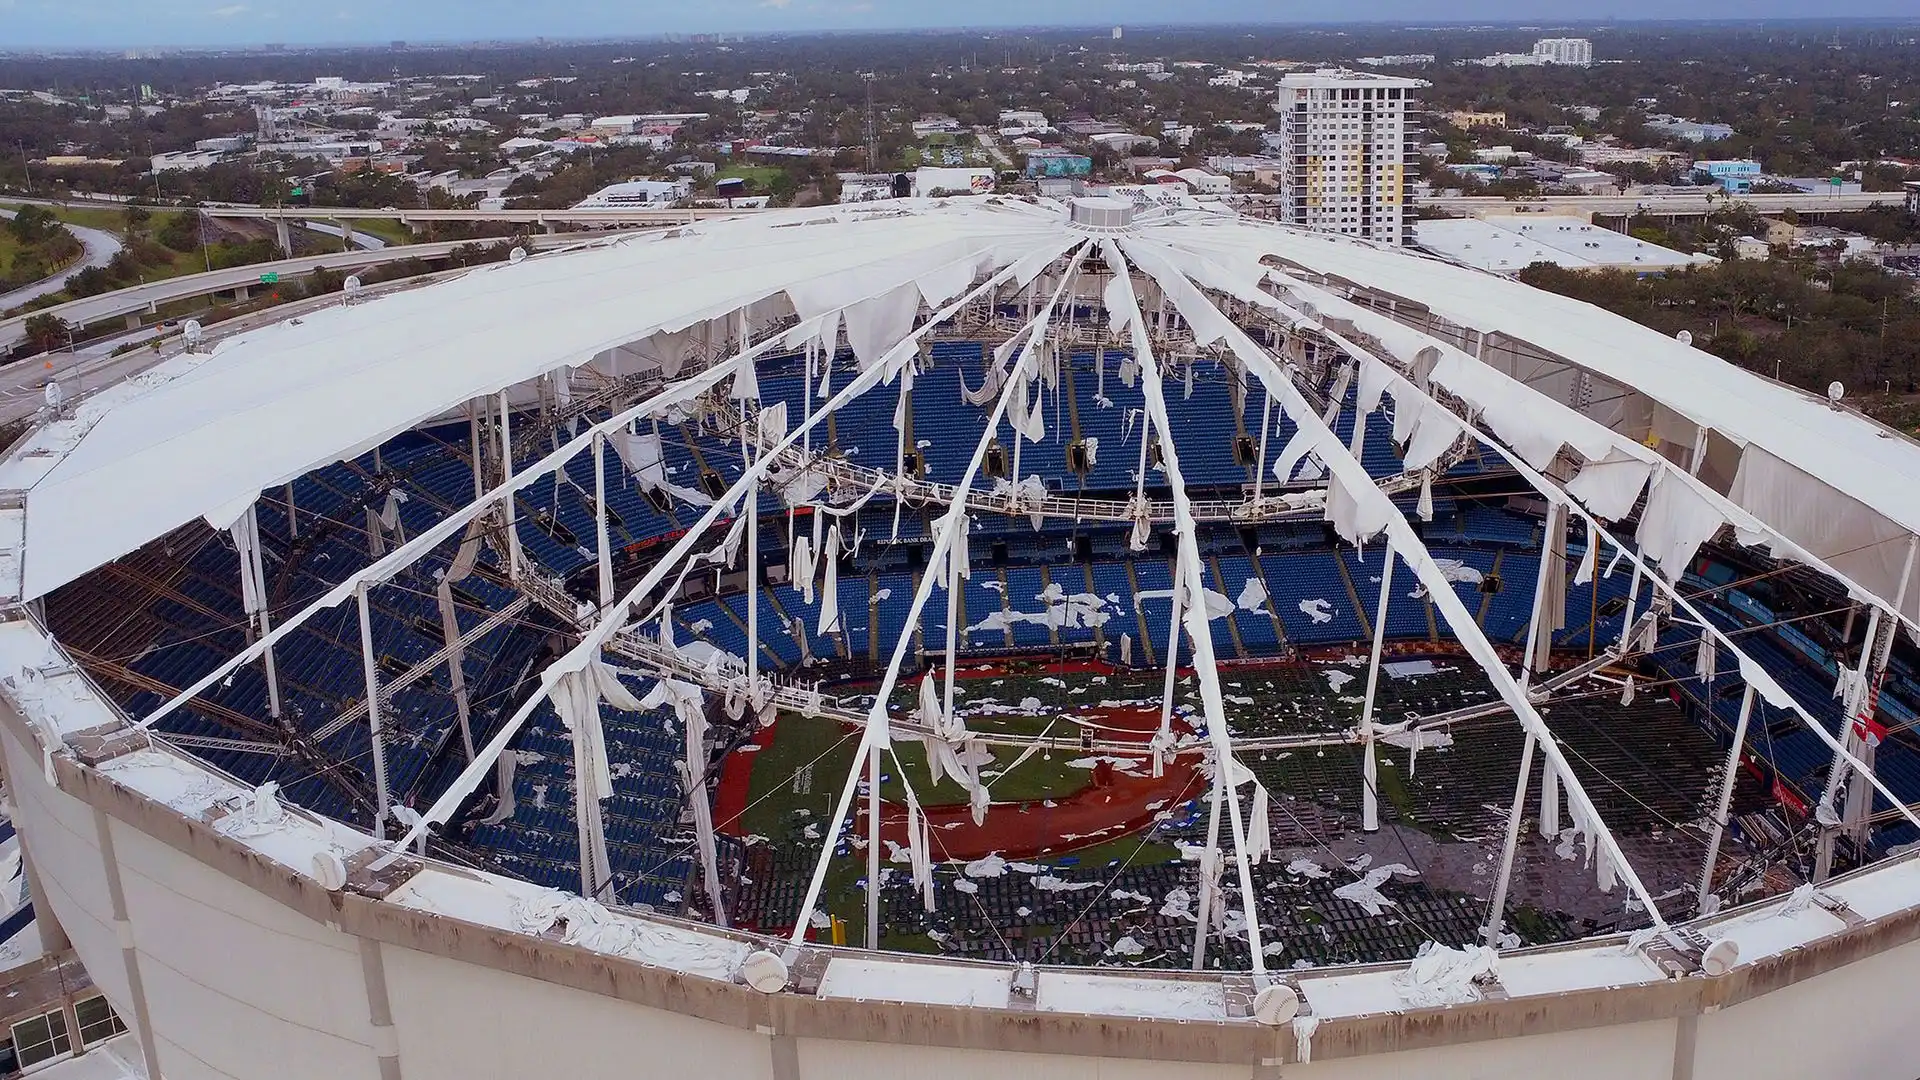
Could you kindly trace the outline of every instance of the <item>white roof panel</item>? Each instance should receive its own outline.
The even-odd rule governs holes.
[[[1683,253],[1598,226],[1577,217],[1529,214],[1497,219],[1439,219],[1416,222],[1413,229],[1418,246],[1457,263],[1505,274],[1515,273],[1534,263],[1547,262],[1571,269],[1606,267],[1651,272],[1713,261],[1710,257]]]
[[[26,540],[20,595],[39,595],[198,516],[235,515],[262,490],[372,445],[468,401],[650,336],[722,317],[765,298],[788,293],[809,312],[897,291],[908,282],[936,292],[986,267],[1061,251],[1084,238],[1054,201],[968,198],[775,212],[529,258],[521,264],[488,267],[451,281],[322,311],[221,342],[210,355],[180,357],[83,402],[76,417],[44,428],[0,468],[0,489],[25,492]],[[1651,397],[1743,446],[1755,446],[1910,531],[1920,531],[1920,446],[1815,397],[1765,380],[1618,316],[1487,273],[1401,250],[1187,207],[1141,214],[1130,228],[1138,241],[1202,257],[1233,280],[1208,282],[1212,287],[1253,288],[1273,258],[1421,304],[1452,323],[1521,340]],[[1856,578],[1878,589],[1883,575]]]
[[[30,534],[23,571],[23,596],[37,596],[200,515],[236,514],[262,490],[387,439],[455,406],[662,331],[678,330],[798,286],[854,301],[954,264],[993,255],[1000,264],[1060,239],[1047,214],[1012,204],[929,209],[911,216],[834,208],[716,222],[479,269],[456,280],[317,312],[222,341],[207,355],[180,356],[83,404],[76,418],[44,429],[0,471],[0,489],[25,490]]]

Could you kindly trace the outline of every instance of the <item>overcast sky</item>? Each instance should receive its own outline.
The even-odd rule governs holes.
[[[1696,0],[1683,6],[1659,0],[1464,0],[1438,6],[1423,0],[1371,0],[1333,9],[1265,0],[1064,0],[969,0],[960,4],[907,0],[0,0],[0,46],[92,46],[460,40],[502,38],[635,36],[661,33],[928,28],[955,26],[1082,25],[1319,20],[1334,12],[1351,19],[1401,21],[1577,21],[1659,18],[1680,14],[1689,19],[1826,18],[1914,15],[1914,0],[1834,0],[1811,7],[1799,0]]]

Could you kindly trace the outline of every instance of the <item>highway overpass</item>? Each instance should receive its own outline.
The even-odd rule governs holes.
[[[455,222],[518,222],[545,226],[562,224],[597,226],[632,225],[665,226],[685,224],[700,220],[731,217],[754,212],[746,209],[708,208],[530,209],[481,210],[477,209],[373,209],[338,207],[273,207],[225,204],[201,206],[202,212],[211,217],[268,220],[296,226],[309,220],[346,223],[358,220],[398,220],[404,223]]]
[[[1656,216],[1698,216],[1729,205],[1744,206],[1764,215],[1778,214],[1790,209],[1798,213],[1827,213],[1857,211],[1880,206],[1904,206],[1904,192],[1894,192],[1756,194],[1729,198],[1716,195],[1711,201],[1703,194],[1542,196],[1535,198],[1513,199],[1486,196],[1430,197],[1417,200],[1417,206],[1476,216],[1529,212],[1616,215],[1644,213]]]

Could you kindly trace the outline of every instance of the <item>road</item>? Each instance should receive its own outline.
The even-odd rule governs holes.
[[[382,250],[389,245],[385,239],[364,231],[356,231],[352,238],[354,246],[359,250],[368,251]],[[345,235],[344,226],[315,222],[305,222],[304,227],[312,231],[326,235],[344,239]]]
[[[84,255],[81,261],[68,269],[34,284],[5,293],[0,293],[0,311],[11,309],[43,296],[60,291],[71,276],[91,267],[104,268],[123,247],[119,238],[110,233],[94,229],[68,225],[67,229],[85,248]],[[0,209],[0,218],[10,219],[17,215],[15,211]]]
[[[997,166],[1004,169],[1012,168],[1015,162],[1002,147],[996,135],[982,133],[979,137],[980,144]]]

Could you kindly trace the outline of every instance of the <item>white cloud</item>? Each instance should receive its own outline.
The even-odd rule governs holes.
[[[219,18],[232,18],[250,11],[249,5],[243,4],[230,4],[225,6],[213,9],[207,12],[210,17]]]
[[[792,0],[760,0],[759,7],[766,8],[780,9],[784,10],[790,6]]]

